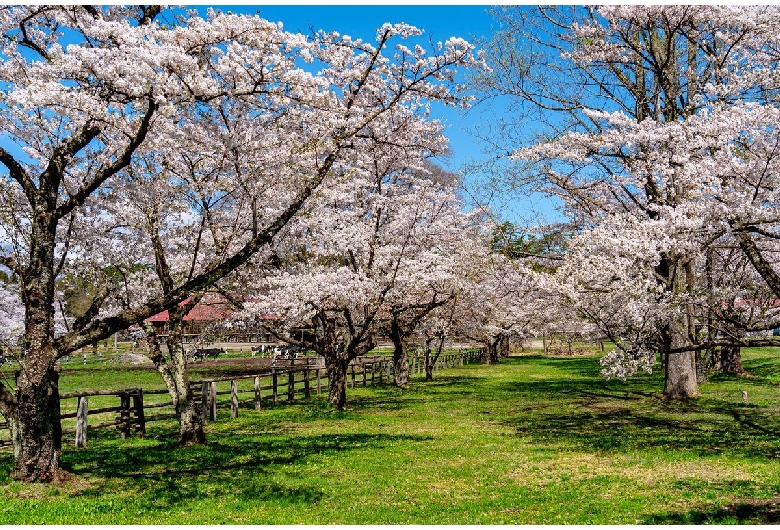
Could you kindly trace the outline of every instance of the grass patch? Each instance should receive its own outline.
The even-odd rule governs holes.
[[[0,481],[4,524],[221,524],[501,524],[766,523],[780,520],[780,415],[780,349],[747,350],[742,361],[752,376],[732,377],[717,375],[702,390],[702,397],[682,404],[661,400],[662,375],[641,376],[624,383],[599,378],[598,356],[554,357],[527,355],[506,360],[495,366],[474,365],[437,372],[432,383],[414,378],[406,391],[382,386],[349,390],[347,412],[330,411],[323,397],[259,410],[242,408],[236,420],[220,409],[218,421],[207,426],[208,445],[182,448],[175,444],[175,422],[149,424],[146,438],[121,441],[113,430],[91,431],[88,449],[64,448],[63,464],[77,478],[60,487],[12,483],[5,473]],[[138,372],[96,376],[99,385],[161,387],[158,375]],[[2,452],[0,467],[10,469],[11,454]],[[61,383],[83,386],[89,381],[65,380]],[[741,391],[748,391],[749,405],[742,402]]]

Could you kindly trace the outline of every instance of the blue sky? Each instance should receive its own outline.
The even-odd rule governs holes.
[[[313,30],[333,31],[369,41],[374,41],[376,29],[386,22],[393,23],[405,22],[424,30],[424,36],[434,42],[445,41],[451,37],[461,37],[475,43],[489,38],[497,24],[489,12],[490,5],[247,5],[229,5],[211,6],[224,11],[255,14],[274,22],[282,22],[286,31],[309,33]],[[459,172],[465,163],[484,157],[474,137],[466,130],[475,127],[484,114],[476,110],[466,113],[437,104],[432,110],[432,116],[444,120],[452,151],[451,157],[440,161],[446,169]],[[560,217],[553,213],[553,203],[537,195],[531,200],[512,200],[501,213],[502,217],[522,224],[531,205],[551,221]],[[468,184],[470,175],[466,173],[463,180]],[[205,11],[208,6],[197,6],[199,10]]]
[[[337,32],[370,41],[375,39],[376,29],[387,23],[407,23],[424,30],[424,37],[430,38],[433,42],[444,41],[451,37],[461,37],[473,42],[478,39],[489,37],[493,20],[488,14],[489,6],[479,5],[457,6],[435,5],[418,6],[406,5],[223,5],[214,7],[224,11],[255,13],[273,22],[282,22],[286,31],[308,33],[311,29]],[[454,157],[453,162],[447,162],[451,170],[459,169],[461,161],[476,154],[472,138],[463,132],[462,126],[469,118],[456,111],[438,106],[433,110],[435,117],[443,119],[447,122],[447,134],[450,139]]]
[[[204,15],[209,6],[224,11],[255,14],[274,22],[281,22],[287,31],[306,33],[319,30],[333,31],[370,41],[375,39],[376,29],[387,23],[407,23],[424,30],[423,38],[442,42],[451,37],[462,37],[474,43],[490,38],[496,23],[495,19],[489,14],[490,5],[313,5],[252,5],[248,4],[200,5],[190,5]],[[461,173],[465,163],[484,157],[476,139],[466,131],[476,126],[484,115],[476,109],[466,113],[436,103],[432,109],[432,116],[442,120],[445,125],[445,133],[450,141],[451,155],[437,161],[447,169]],[[530,201],[514,200],[509,204],[509,209],[500,212],[500,216],[522,224]],[[542,210],[553,217],[551,203],[542,200]],[[463,172],[464,181],[469,188],[470,175]],[[15,146],[7,146],[13,151]],[[534,204],[540,199],[537,195]],[[507,151],[513,147],[507,146]]]

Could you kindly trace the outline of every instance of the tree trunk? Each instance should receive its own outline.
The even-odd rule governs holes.
[[[666,361],[664,395],[665,399],[685,399],[699,395],[696,366],[696,355],[694,351],[672,352],[690,345],[689,337],[693,334],[693,322],[690,306],[686,306],[686,313],[666,325],[661,331],[664,338],[662,345],[662,354],[666,354]],[[658,272],[668,279],[667,289],[675,294],[680,295],[691,291],[693,287],[694,276],[692,261],[678,257],[677,259],[664,258],[659,266]]]
[[[715,360],[715,348],[709,348],[703,352],[697,352],[695,357],[697,377],[697,383],[700,385],[709,382],[709,373],[713,368]]]
[[[712,368],[713,362],[714,348],[710,348],[704,351],[699,351],[695,352],[695,360],[697,379],[697,384],[701,385],[709,381],[709,373]]]
[[[669,399],[685,399],[699,395],[696,372],[694,352],[683,352],[681,353],[670,353],[668,357],[664,391],[664,396]]]
[[[165,383],[175,409],[179,417],[179,443],[183,445],[206,442],[201,410],[190,385],[186,357],[181,339],[183,331],[183,317],[189,309],[178,307],[169,310],[170,322],[170,328],[167,347],[170,362],[166,361],[165,357],[162,353],[159,340],[152,325],[148,323],[144,326],[146,331],[150,352],[150,356]]]
[[[172,379],[174,384],[173,389],[169,388],[169,393],[176,394],[175,404],[180,423],[179,434],[179,444],[206,443],[206,438],[203,426],[201,407],[196,403],[194,394],[190,384],[188,370],[186,366],[186,357],[180,340],[176,339],[168,345],[170,351]]]
[[[407,352],[401,334],[400,328],[394,318],[391,324],[391,328],[390,337],[394,346],[393,356],[394,378],[394,383],[397,388],[405,388],[409,379],[409,369]]]
[[[679,352],[675,353],[670,350],[682,347],[687,344],[683,326],[676,322],[667,327],[667,339],[664,343],[664,347],[669,349],[665,352],[667,360],[665,374],[664,397],[668,399],[685,399],[699,395],[695,357],[694,351]]]
[[[57,352],[51,347],[54,334],[54,277],[52,265],[54,258],[55,238],[57,222],[53,215],[57,199],[57,191],[46,178],[42,176],[32,223],[32,234],[30,240],[30,261],[22,275],[22,296],[25,306],[25,350],[20,360],[20,369],[17,374],[15,395],[4,403],[3,410],[8,421],[14,452],[14,478],[28,482],[47,482],[58,481],[66,475],[60,467],[61,440],[60,409],[58,387],[59,369],[55,367]]]
[[[328,403],[334,408],[338,410],[344,410],[346,407],[346,396],[347,374],[348,361],[326,357],[326,367],[329,380],[329,386]]]
[[[431,350],[431,343],[433,339],[425,340],[424,349],[424,368],[426,381],[433,381],[433,367],[436,361],[432,359]]]
[[[59,482],[66,474],[60,467],[61,445],[62,432],[60,422],[60,409],[58,387],[59,372],[54,368],[49,368],[39,380],[32,380],[24,371],[20,372],[17,380],[16,405],[7,416],[14,453],[14,464],[13,475],[15,479],[30,482]]]
[[[443,350],[445,338],[444,334],[438,337],[431,337],[426,339],[424,344],[425,354],[425,373],[427,381],[433,381],[433,371],[438,358]],[[432,355],[432,350],[431,346],[434,340],[439,340],[435,355]]]
[[[393,361],[394,377],[394,383],[396,387],[404,389],[409,381],[409,363],[406,349],[402,345],[401,349],[394,349]]]
[[[485,359],[486,364],[493,365],[498,363],[499,351],[499,345],[501,341],[501,337],[499,337],[494,340],[487,343],[487,353]]]
[[[203,430],[202,411],[200,404],[190,395],[188,399],[180,402],[178,411],[180,424],[179,435],[179,443],[183,445],[194,444],[203,444],[207,441]]]
[[[720,353],[720,363],[722,372],[726,374],[736,375],[745,373],[741,360],[741,348],[738,346],[722,346]]]

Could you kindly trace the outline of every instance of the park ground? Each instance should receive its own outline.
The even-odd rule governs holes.
[[[774,523],[780,521],[780,348],[745,351],[746,376],[713,375],[713,382],[702,386],[702,397],[681,403],[662,400],[662,376],[658,373],[621,382],[601,379],[597,354],[546,357],[532,351],[502,361],[498,366],[472,365],[439,371],[431,383],[415,377],[406,391],[383,385],[349,390],[349,409],[343,413],[328,409],[325,396],[267,407],[259,412],[248,406],[235,419],[222,409],[217,422],[208,424],[206,446],[177,447],[174,421],[151,424],[145,438],[122,439],[111,429],[91,431],[88,448],[76,450],[69,441],[63,452],[63,464],[73,477],[63,485],[15,484],[4,471],[0,480],[3,524],[295,524],[384,524],[497,524]],[[153,374],[135,370],[115,377],[162,387]],[[8,450],[0,451],[0,468],[10,470],[12,455]],[[65,378],[62,385],[89,387],[90,379]]]

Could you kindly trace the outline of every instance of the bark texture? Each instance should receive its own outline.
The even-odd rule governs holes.
[[[720,361],[721,371],[726,374],[736,375],[745,373],[741,360],[741,348],[738,346],[723,346],[720,351]]]
[[[698,377],[696,365],[696,353],[692,351],[681,351],[691,345],[690,337],[694,329],[694,323],[691,312],[691,308],[687,306],[685,315],[671,322],[662,328],[661,333],[663,339],[661,356],[666,357],[664,395],[665,399],[686,399],[700,395],[698,383]],[[686,257],[675,257],[665,256],[656,270],[661,277],[667,278],[667,289],[676,294],[690,292],[694,285],[695,274],[692,261]]]
[[[46,370],[41,379],[31,380],[21,371],[17,380],[16,405],[7,416],[14,453],[14,464],[13,475],[15,479],[30,482],[57,482],[64,478],[66,474],[60,467],[61,445],[62,433],[60,423],[60,409],[58,387],[59,370],[53,369]]]
[[[424,365],[426,381],[433,381],[433,368],[435,364],[436,360],[431,354],[430,348],[426,348],[424,360]]]
[[[669,399],[685,399],[700,395],[698,387],[695,365],[694,352],[669,353],[666,374],[664,392],[664,396]]]
[[[329,384],[328,403],[337,410],[344,410],[346,407],[346,396],[347,368],[350,361],[344,362],[337,359],[330,359],[326,358],[326,367],[329,379]]]
[[[715,365],[716,348],[709,348],[703,352],[697,352],[695,360],[696,364],[697,382],[700,385],[709,382],[709,374]]]
[[[199,404],[191,395],[181,402],[177,408],[177,412],[179,415],[180,426],[179,431],[179,443],[183,445],[198,444],[203,444],[207,441],[203,428],[202,415],[202,411]]]
[[[500,347],[502,338],[500,337],[494,337],[491,341],[486,344],[486,350],[485,363],[489,365],[493,365],[498,363],[499,359]]]

